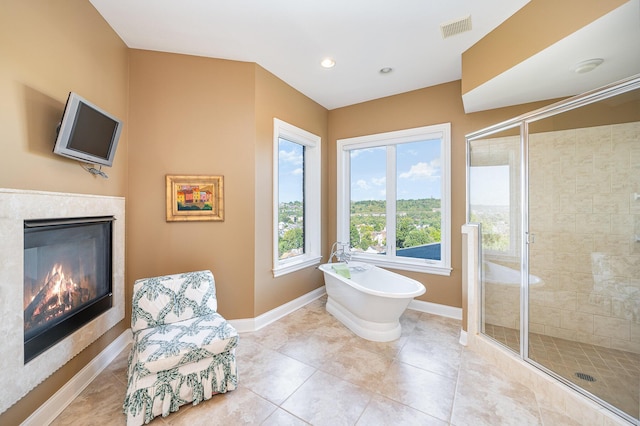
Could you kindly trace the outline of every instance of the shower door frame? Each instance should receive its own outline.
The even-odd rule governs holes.
[[[466,213],[467,223],[471,223],[470,184],[471,142],[487,137],[502,131],[520,127],[520,156],[521,224],[520,291],[520,352],[518,356],[524,361],[532,365],[576,391],[592,400],[633,424],[640,424],[638,420],[609,403],[594,395],[545,366],[529,358],[529,246],[534,242],[535,236],[529,232],[529,160],[528,156],[529,144],[529,125],[538,121],[640,88],[640,73],[614,83],[602,87],[564,100],[466,135]],[[478,239],[479,256],[478,269],[478,277],[482,277],[482,240],[481,225],[477,224],[479,228]],[[480,331],[484,336],[483,307],[478,299],[477,319]],[[485,290],[481,283],[481,291]]]

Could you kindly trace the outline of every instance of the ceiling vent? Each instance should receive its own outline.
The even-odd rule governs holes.
[[[440,26],[441,32],[443,39],[468,31],[472,29],[471,15],[467,15],[466,17],[461,18],[451,21],[443,23]]]

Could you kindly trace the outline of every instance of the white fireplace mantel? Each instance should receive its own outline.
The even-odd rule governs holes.
[[[0,309],[3,319],[0,323],[0,334],[3,340],[0,350],[0,389],[0,414],[4,411],[124,318],[124,247],[125,225],[125,199],[117,197],[7,189],[0,188]],[[49,219],[69,217],[86,217],[90,216],[114,216],[113,235],[112,274],[113,307],[24,365],[23,315],[24,221],[32,219]]]

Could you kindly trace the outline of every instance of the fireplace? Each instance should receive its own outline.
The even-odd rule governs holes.
[[[2,341],[0,348],[0,413],[4,412],[55,372],[115,327],[119,330],[126,329],[125,316],[125,201],[123,197],[0,188],[0,310],[2,317],[0,324],[0,334]],[[111,275],[112,307],[48,348],[38,356],[25,363],[24,321],[25,299],[24,293],[25,273],[24,269],[25,255],[25,222],[38,222],[44,220],[55,222],[60,218],[114,218],[111,222]],[[113,350],[120,351],[119,346],[111,347],[121,339],[117,338],[102,353]],[[28,279],[33,280],[36,275],[28,272]]]
[[[113,303],[112,282],[112,227],[114,219],[112,216],[32,220],[24,220],[24,288],[23,292],[24,326],[24,360],[25,364],[61,340],[92,320],[110,309]]]

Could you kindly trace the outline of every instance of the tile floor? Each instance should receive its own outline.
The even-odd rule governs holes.
[[[387,343],[375,343],[358,338],[324,310],[325,296],[256,332],[242,333],[237,355],[239,370],[239,388],[217,396],[196,406],[185,405],[168,417],[153,419],[152,425],[441,425],[578,425],[522,384],[513,381],[498,369],[458,343],[460,327],[459,321],[409,310],[402,317],[403,334],[399,340]],[[127,348],[58,417],[52,425],[125,425],[125,416],[120,411],[125,392]]]
[[[594,395],[621,409],[633,417],[638,418],[640,414],[640,354],[633,353],[539,334],[531,333],[529,340],[529,355],[531,359],[546,367]],[[486,324],[485,333],[519,353],[520,335],[519,330]],[[576,373],[588,374],[593,380],[585,380],[577,377]]]

